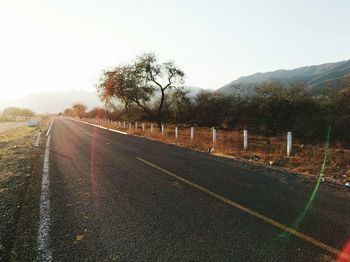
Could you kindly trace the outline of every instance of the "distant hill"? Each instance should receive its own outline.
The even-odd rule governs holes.
[[[199,88],[201,87],[191,86],[185,86],[184,88],[187,92],[188,90],[188,95],[190,98],[194,98],[197,94],[203,91],[205,89]]]
[[[343,85],[341,81],[343,77],[350,75],[350,60],[345,61],[302,67],[290,70],[280,70],[263,73],[257,73],[252,75],[240,77],[237,79],[218,89],[218,91],[227,94],[232,94],[236,93],[244,95],[249,95],[252,91],[254,87],[265,82],[278,81],[282,82],[286,86],[296,82],[306,82],[308,85],[312,94],[317,95],[325,88],[329,86],[336,89],[341,89]]]
[[[102,106],[102,105],[96,93],[79,90],[67,90],[69,91],[55,92],[44,92],[34,93],[15,100],[9,101],[1,101],[0,106],[0,110],[10,106],[25,108],[28,108],[39,114],[47,113],[57,113],[61,112],[66,108],[70,107],[76,102],[82,102],[87,105],[89,109]]]

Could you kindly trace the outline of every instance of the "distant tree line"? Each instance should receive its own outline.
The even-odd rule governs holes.
[[[86,113],[86,107],[76,106],[63,112],[67,115],[93,117],[107,117],[115,120],[136,121],[154,121],[158,123],[174,123],[187,125],[204,126],[238,130],[247,129],[254,133],[269,136],[283,135],[288,131],[292,131],[295,137],[322,142],[325,137],[328,127],[331,126],[333,140],[350,143],[350,76],[343,80],[343,89],[338,91],[331,87],[325,90],[321,95],[313,96],[310,92],[310,88],[304,83],[294,83],[287,87],[279,82],[267,82],[256,87],[251,94],[244,96],[238,95],[227,95],[214,91],[203,91],[194,96],[190,96],[183,86],[184,73],[173,62],[159,63],[156,57],[152,54],[145,54],[129,64],[119,66],[112,70],[104,72],[97,87],[100,98],[110,110],[96,108]]]
[[[24,108],[13,107],[9,107],[0,112],[0,121],[4,121],[15,120],[18,118],[22,118],[27,119],[35,116],[35,114],[32,110]]]

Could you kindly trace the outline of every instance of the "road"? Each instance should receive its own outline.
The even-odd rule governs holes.
[[[56,119],[52,127],[48,144],[50,148],[47,177],[46,200],[41,190],[40,220],[37,224],[40,230],[36,248],[40,250],[35,255],[39,260],[68,261],[231,261],[327,261],[337,258],[337,252],[350,247],[350,192],[322,183],[313,201],[309,202],[316,183],[298,176],[190,150],[137,137],[119,134],[74,121],[60,118]],[[308,202],[310,207],[303,214]]]

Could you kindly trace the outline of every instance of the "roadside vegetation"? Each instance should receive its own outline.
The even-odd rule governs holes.
[[[350,179],[350,76],[344,78],[341,90],[330,86],[317,96],[312,95],[308,86],[303,81],[286,86],[279,82],[266,82],[256,87],[251,94],[244,96],[238,93],[231,95],[205,90],[193,95],[184,86],[185,73],[172,62],[160,63],[154,54],[144,54],[128,64],[118,66],[114,69],[103,72],[97,90],[101,100],[105,103],[106,108],[97,108],[87,111],[83,103],[78,103],[64,111],[64,115],[81,118],[108,119],[115,122],[115,128],[124,129],[123,123],[119,125],[119,121],[127,123],[126,128],[132,123],[133,130],[129,132],[206,151],[213,147],[211,138],[212,128],[217,129],[218,141],[215,146],[215,153],[286,167],[296,172],[318,174],[322,159],[322,150],[327,134],[327,130],[331,129],[330,142],[329,174],[337,180],[346,181]],[[293,149],[291,158],[285,158],[286,144],[285,137],[287,132],[293,132]],[[149,126],[153,122],[160,128],[152,133],[140,131],[142,122]],[[249,135],[249,147],[243,151],[242,130],[247,130]],[[196,141],[190,141],[189,126],[196,127]],[[159,135],[162,123],[166,126],[168,135]],[[174,134],[175,126],[179,127],[179,136],[175,141]],[[139,123],[139,129],[135,131],[135,122]]]
[[[35,114],[32,110],[24,108],[10,107],[9,107],[0,112],[0,122],[17,121],[24,121],[30,118],[35,116]]]

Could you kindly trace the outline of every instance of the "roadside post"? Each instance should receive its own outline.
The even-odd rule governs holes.
[[[243,131],[244,149],[246,150],[248,147],[248,134],[247,130],[245,130]]]
[[[292,134],[291,132],[287,132],[287,156],[289,157],[291,153],[292,149]]]
[[[139,123],[135,122],[135,127],[136,131],[138,128],[138,124]]]
[[[131,123],[129,121],[129,129],[131,129]]]
[[[150,132],[153,133],[153,124],[151,124]]]
[[[191,136],[191,141],[195,140],[194,139],[194,128],[192,125],[190,134]]]
[[[142,123],[142,131],[145,131],[145,125],[146,124]]]
[[[178,137],[178,127],[175,127],[175,139],[179,138]]]
[[[164,125],[162,123],[161,128],[161,132],[163,136],[164,134]]]
[[[216,130],[214,126],[212,129],[212,137],[213,145],[215,145],[216,141]]]

